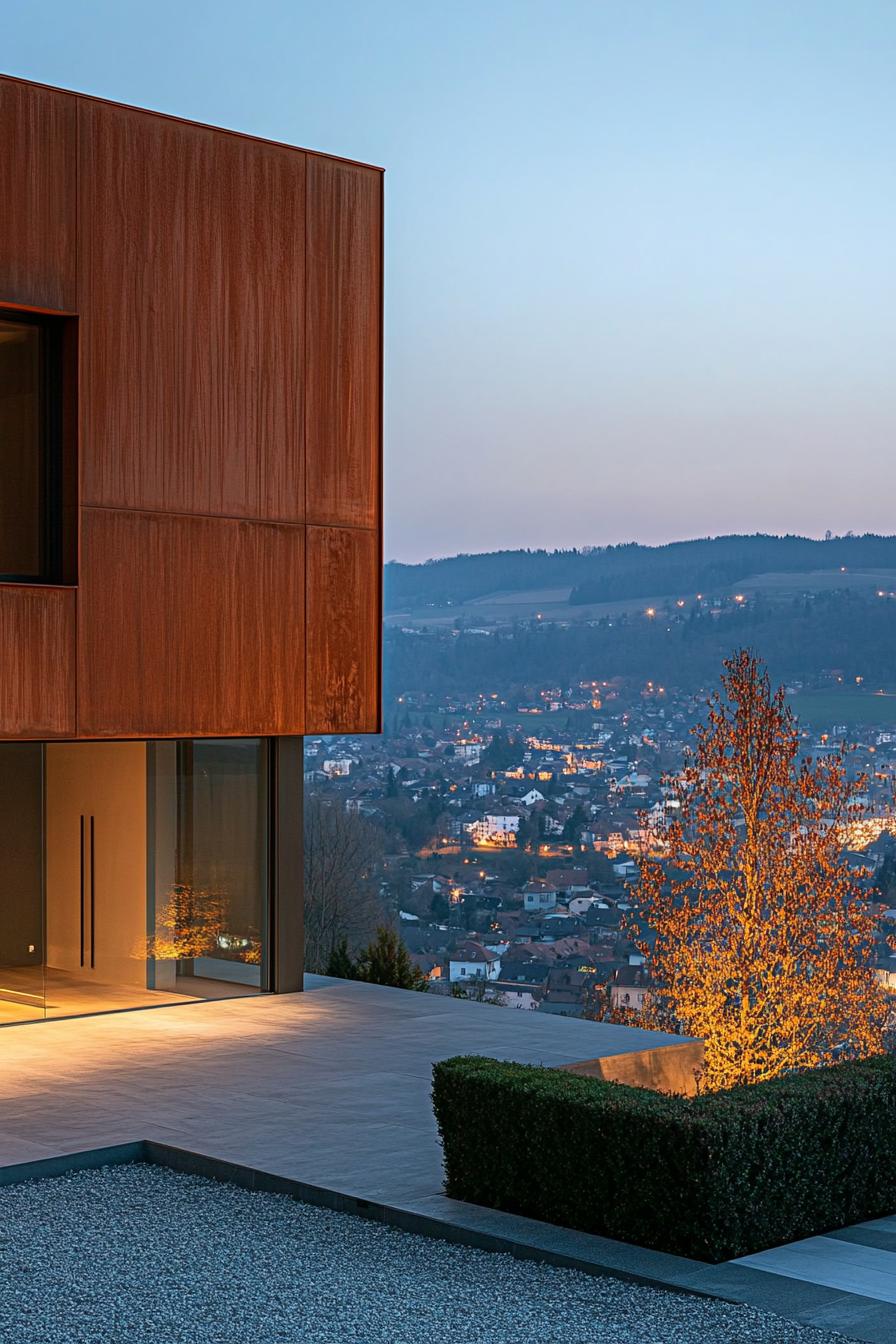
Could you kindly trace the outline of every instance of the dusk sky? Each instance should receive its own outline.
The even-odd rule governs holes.
[[[896,7],[891,0],[611,0],[396,2],[177,0],[5,0],[2,25],[2,71],[379,164],[386,168],[386,555],[408,561],[465,550],[657,541],[734,531],[896,531]]]

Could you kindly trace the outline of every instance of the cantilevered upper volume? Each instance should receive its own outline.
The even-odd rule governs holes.
[[[376,730],[380,700],[382,173],[377,168],[25,82],[0,77],[0,357],[6,350],[0,406],[0,733],[8,739],[192,737]]]

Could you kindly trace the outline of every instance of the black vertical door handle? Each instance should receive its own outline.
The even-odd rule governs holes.
[[[95,896],[96,892],[95,879],[95,817],[91,814],[89,839],[90,847],[90,967],[95,969]]]
[[[85,817],[81,813],[80,820],[80,965],[83,969],[85,962]]]

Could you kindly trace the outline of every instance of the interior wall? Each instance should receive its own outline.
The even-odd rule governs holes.
[[[0,967],[40,966],[43,958],[42,881],[42,749],[40,743],[5,743],[0,746]]]
[[[48,967],[100,982],[146,986],[147,807],[146,742],[117,742],[113,743],[47,743],[46,751],[46,922]],[[81,820],[84,816],[84,907],[85,911],[84,962],[81,966]],[[94,888],[94,918],[91,924],[90,818],[94,818],[93,878]],[[91,967],[91,934],[94,946],[94,963]]]

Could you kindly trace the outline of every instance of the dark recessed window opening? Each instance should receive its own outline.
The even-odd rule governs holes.
[[[0,310],[0,581],[62,582],[62,370],[63,324],[61,319]]]

